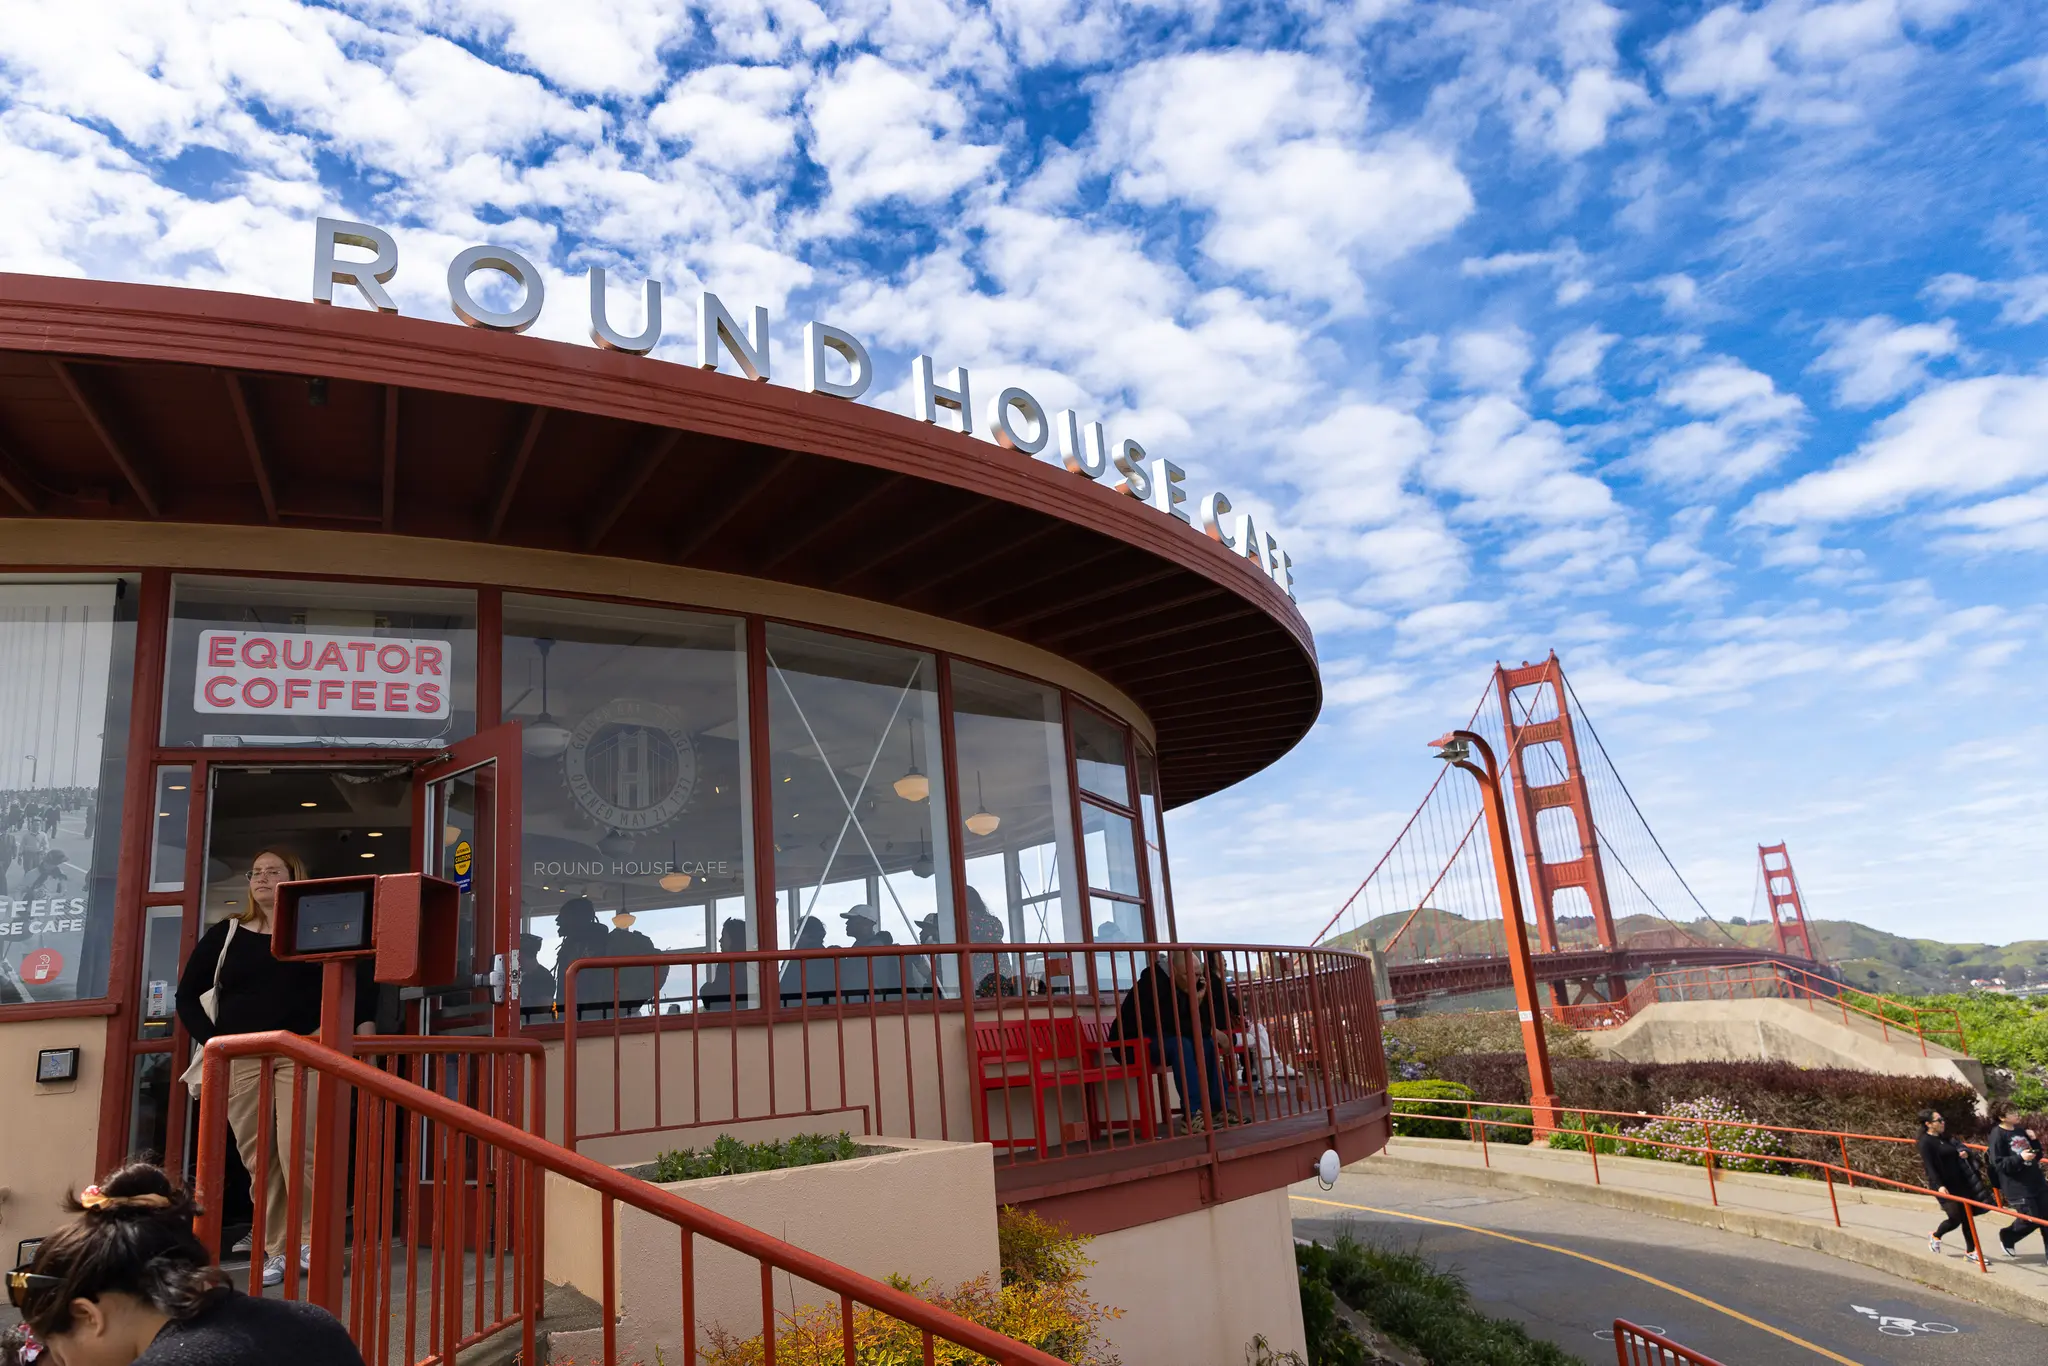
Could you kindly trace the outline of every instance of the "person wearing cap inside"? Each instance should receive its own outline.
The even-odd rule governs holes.
[[[853,959],[846,966],[844,978],[848,991],[871,992],[871,999],[878,1000],[900,997],[902,985],[900,960],[894,956],[877,955]],[[894,945],[893,935],[880,929],[873,907],[860,903],[844,914],[845,931],[853,947],[864,948]]]

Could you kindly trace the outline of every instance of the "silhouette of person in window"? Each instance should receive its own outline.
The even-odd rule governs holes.
[[[1013,996],[1022,995],[1018,976],[1013,974],[998,974],[996,955],[975,955],[972,960],[972,968],[976,981],[975,993],[977,997]],[[975,943],[1005,943],[1005,928],[1002,921],[991,913],[977,890],[971,887],[967,891],[970,938]]]
[[[556,927],[560,940],[555,969],[558,1002],[566,1003],[571,986],[569,967],[581,959],[607,956],[607,932],[598,922],[594,906],[588,897],[576,896],[565,902],[556,916]],[[613,973],[590,968],[575,975],[574,987],[579,1018],[603,1018],[601,1011],[609,1011],[614,993]]]
[[[521,977],[520,992],[522,1019],[529,1020],[549,1013],[556,998],[556,980],[554,974],[541,963],[539,956],[543,943],[540,935],[524,931],[520,936],[519,956]]]
[[[785,1005],[796,1005],[806,1002],[829,1002],[833,994],[834,965],[830,958],[821,958],[788,961],[783,967],[780,978],[781,1001]],[[825,948],[826,928],[815,916],[806,916],[800,924],[793,950],[812,950]]]
[[[735,997],[735,972],[744,973],[744,966],[726,962],[717,962],[712,967],[699,994],[700,1006],[706,1010],[729,1010],[746,1008],[752,1003],[743,985]],[[746,951],[746,924],[738,918],[729,918],[722,923],[717,951],[721,953],[738,953]]]
[[[866,957],[848,962],[842,979],[850,992],[856,988],[871,990],[873,1000],[900,998],[902,987],[901,959],[893,955]],[[850,909],[843,917],[847,934],[854,947],[876,947],[894,945],[893,935],[879,928],[873,908],[863,904]]]

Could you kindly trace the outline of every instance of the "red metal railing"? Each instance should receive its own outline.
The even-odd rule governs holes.
[[[1963,1205],[1971,1221],[1968,1241],[1983,1272],[1989,1269],[1974,1219],[1979,1212],[1996,1213],[2048,1228],[2048,1215],[2040,1216],[2005,1207],[1994,1189],[1991,1203],[1948,1193],[1851,1166],[1849,1159],[1849,1142],[1915,1146],[1916,1138],[1811,1129],[1746,1122],[1562,1106],[1551,1112],[1550,1148],[1573,1144],[1589,1158],[1595,1184],[1601,1184],[1599,1161],[1601,1145],[1655,1148],[1658,1152],[1696,1154],[1705,1171],[1710,1203],[1719,1206],[1719,1167],[1736,1162],[1762,1162],[1790,1167],[1826,1183],[1834,1224],[1843,1226],[1834,1182],[1896,1190]],[[1397,1100],[1391,1118],[1447,1121],[1443,1107],[1462,1106],[1464,1119],[1449,1118],[1448,1122],[1463,1124],[1480,1146],[1483,1165],[1491,1166],[1489,1130],[1527,1130],[1536,1138],[1535,1120],[1521,1121],[1506,1117],[1528,1105],[1471,1100],[1430,1098],[1427,1110],[1403,1109]],[[1715,1141],[1717,1134],[1732,1132],[1768,1133],[1833,1139],[1843,1156],[1840,1163],[1776,1152],[1758,1153]],[[1658,1121],[1702,1128],[1706,1142],[1697,1144],[1643,1135],[1640,1127]],[[1618,1122],[1603,1130],[1594,1126],[1599,1120],[1626,1121],[1625,1131]],[[1984,1152],[1983,1145],[1968,1144],[1973,1151]]]
[[[1622,1319],[1616,1319],[1613,1324],[1613,1336],[1616,1347],[1617,1366],[1721,1366],[1714,1359],[1687,1348],[1656,1332]]]
[[[1772,960],[1723,967],[1665,969],[1645,977],[1620,1001],[1545,1007],[1547,1016],[1572,1028],[1589,1030],[1617,1027],[1646,1006],[1662,1001],[1750,999],[1774,998],[1804,1001],[1810,1009],[1835,1008],[1846,1024],[1857,1018],[1874,1023],[1888,1041],[1894,1032],[1917,1039],[1924,1057],[1930,1036],[1961,1053],[1968,1054],[1967,1042],[1959,1012],[1951,1008],[1926,1007],[1858,991],[1828,977]]]
[[[942,1340],[1006,1366],[1057,1366],[1054,1357],[549,1142],[532,1129],[542,1091],[537,1073],[515,1081],[520,1068],[484,1068],[490,1083],[461,1093],[473,1098],[495,1096],[504,1081],[526,1128],[401,1075],[405,1067],[377,1067],[287,1032],[217,1038],[206,1050],[200,1137],[201,1238],[218,1254],[230,1063],[249,1058],[260,1063],[262,1100],[270,1100],[277,1067],[292,1065],[291,1088],[320,1111],[312,1163],[305,1162],[307,1125],[296,1123],[287,1196],[291,1222],[310,1207],[311,1275],[302,1280],[288,1255],[285,1297],[313,1299],[343,1317],[369,1366],[450,1363],[458,1351],[498,1332],[519,1332],[521,1361],[533,1362],[541,1306],[544,1181],[549,1175],[596,1194],[600,1209],[602,1366],[617,1366],[620,1315],[616,1223],[621,1206],[674,1229],[681,1267],[677,1340],[654,1348],[682,1366],[696,1366],[701,1335],[721,1326],[702,1314],[700,1243],[730,1250],[758,1264],[764,1361],[776,1359],[776,1274],[818,1288],[838,1301],[849,1360],[856,1305],[894,1319],[920,1334],[927,1364]],[[455,1063],[459,1078],[488,1058],[534,1063],[529,1042],[477,1040],[469,1064]],[[366,1198],[394,1186],[418,1186],[414,1174],[432,1177],[432,1189],[392,1201]],[[250,1278],[262,1264],[260,1203]],[[421,1051],[448,1048],[448,1039],[420,1040]],[[261,1193],[266,1174],[260,1158],[251,1180]]]
[[[568,966],[564,994],[564,1144],[579,1151],[598,1141],[664,1136],[685,1147],[758,1122],[805,1119],[870,1135],[992,1142],[1001,1167],[1177,1143],[1212,1161],[1239,1130],[1334,1130],[1385,1092],[1385,1075],[1369,960],[1345,951],[1131,943],[879,947],[591,958]],[[1115,1037],[1118,1010],[1133,999],[1155,1017],[1175,1012],[1165,970],[1146,972],[1168,953],[1189,954],[1224,1005],[1204,1010],[1225,1036],[1198,1041],[1188,1067],[1163,1044]],[[651,1142],[606,1144],[614,1159],[651,1155]],[[597,973],[604,992],[595,1000],[578,988],[585,973]]]

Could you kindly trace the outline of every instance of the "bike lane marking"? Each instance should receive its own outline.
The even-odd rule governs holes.
[[[1843,1366],[1863,1366],[1852,1359],[1689,1290],[1639,1271],[1575,1250],[1473,1225],[1395,1210],[1336,1201],[1290,1193],[1291,1200],[1420,1222],[1486,1236],[1578,1259],[1662,1289],[1813,1352]]]

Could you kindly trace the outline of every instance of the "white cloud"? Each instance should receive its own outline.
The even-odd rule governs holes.
[[[1997,301],[2000,305],[1999,322],[2015,326],[2030,325],[2048,317],[2048,274],[2033,274],[2002,282],[1980,280],[1965,274],[1950,273],[1933,278],[1923,292],[1926,297],[1945,306],[1971,301]]]
[[[1945,319],[1937,323],[1903,325],[1884,315],[1875,315],[1851,324],[1837,322],[1825,328],[1822,335],[1830,344],[1810,368],[1836,377],[1836,400],[1843,406],[1868,408],[1923,386],[1928,380],[1926,360],[1958,354],[1960,347],[1953,322]]]
[[[976,144],[964,136],[967,114],[958,95],[920,80],[870,54],[861,54],[832,72],[806,99],[812,155],[831,177],[832,207],[843,215],[884,199],[900,198],[918,206],[942,201],[985,178],[999,154],[996,147]]]
[[[1742,514],[1746,522],[1774,526],[1838,522],[1898,511],[1919,500],[1952,502],[2048,475],[2048,377],[2004,375],[1951,381],[1932,388],[1877,425],[1861,446],[1832,465],[1756,498]]]
[[[1472,211],[1472,193],[1449,155],[1411,136],[1366,136],[1367,91],[1347,80],[1341,68],[1302,54],[1237,50],[1160,58],[1103,80],[1096,128],[1098,165],[1113,176],[1119,194],[1144,207],[1183,205],[1207,216],[1200,247],[1211,261],[1298,299],[1354,306],[1364,297],[1362,272],[1444,236]]]
[[[797,129],[794,107],[805,73],[778,67],[723,65],[699,68],[674,85],[648,116],[648,128],[665,140],[687,143],[693,159],[715,169],[760,174],[784,161],[795,148]]]
[[[1769,0],[1765,4],[1724,3],[1707,12],[1693,27],[1660,41],[1655,50],[1669,95],[1751,107],[1764,122],[1832,126],[1860,123],[1871,104],[1896,94],[1919,56],[1917,41],[1943,28],[1969,0]]]
[[[1608,487],[1599,479],[1582,471],[1583,457],[1572,449],[1562,428],[1550,422],[1532,419],[1511,397],[1489,394],[1460,407],[1445,425],[1436,453],[1423,466],[1431,486],[1460,498],[1459,516],[1479,520],[1558,522],[1602,521],[1620,511]]]
[[[1522,378],[1533,362],[1528,337],[1517,327],[1496,330],[1465,332],[1453,337],[1449,348],[1448,365],[1462,387],[1470,391],[1520,393]]]
[[[1566,335],[1553,346],[1540,381],[1545,388],[1570,389],[1582,393],[1597,380],[1599,371],[1606,354],[1618,337],[1595,326],[1587,326]]]
[[[1622,464],[1662,484],[1682,488],[1735,488],[1775,466],[1794,446],[1805,408],[1796,396],[1779,392],[1772,378],[1729,358],[1711,358],[1664,383],[1656,396],[1661,403],[1694,419],[1659,431]]]

